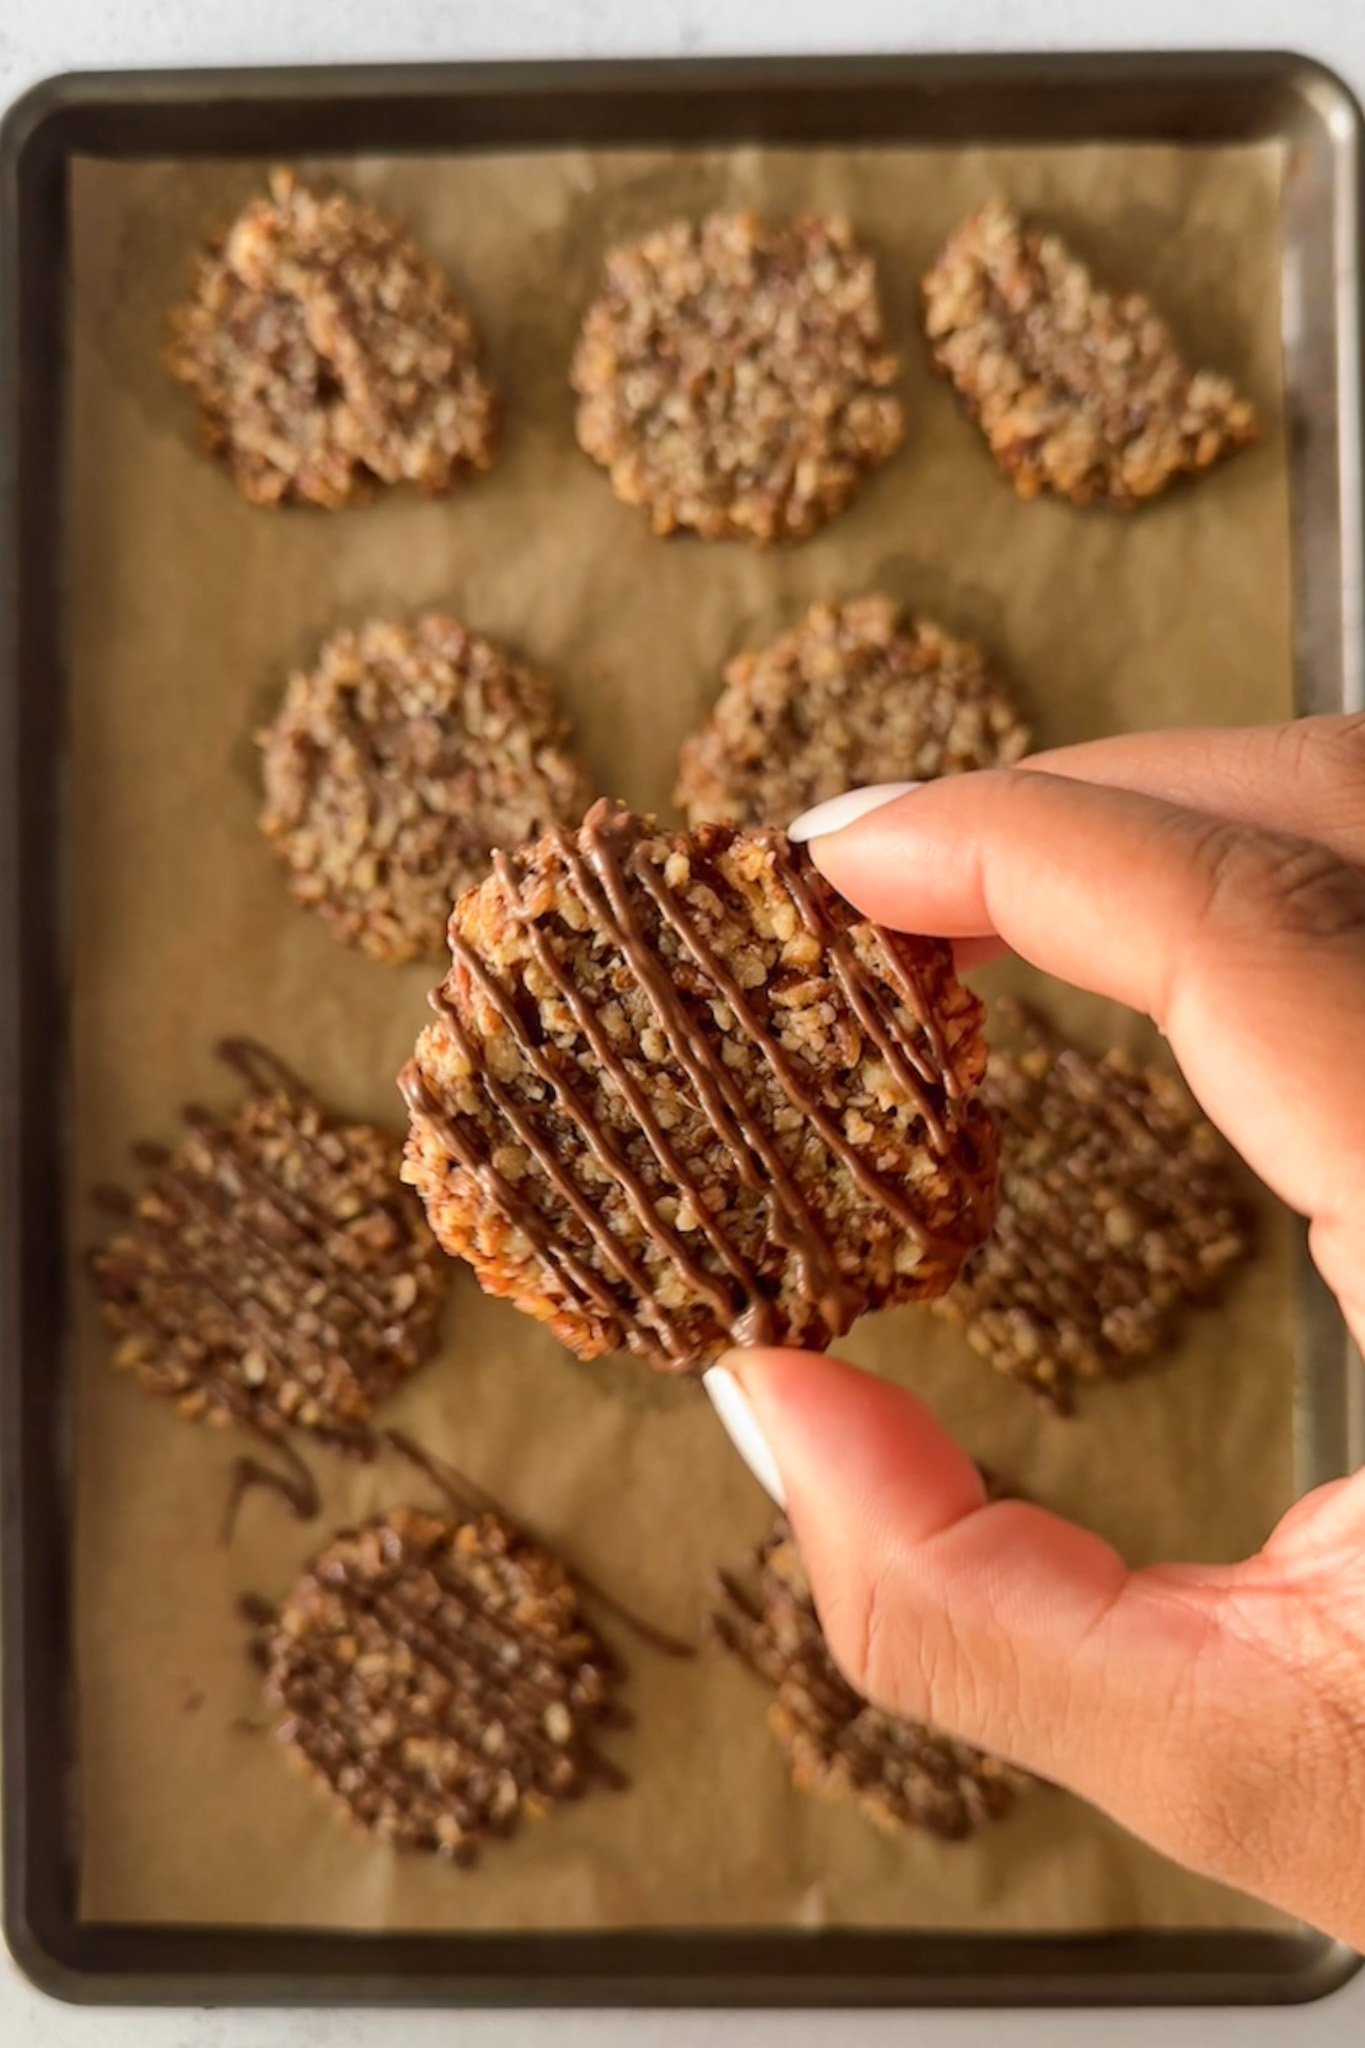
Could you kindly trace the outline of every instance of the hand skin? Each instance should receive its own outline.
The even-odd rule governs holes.
[[[1323,1487],[1294,1506],[1256,1557],[1229,1567],[1162,1566],[1131,1571],[1103,1540],[1025,1502],[986,1503],[976,1468],[914,1397],[837,1360],[769,1349],[728,1355],[776,1460],[831,1649],[853,1685],[879,1705],[935,1724],[1070,1788],[1179,1861],[1268,1900],[1365,1949],[1365,1471]],[[809,844],[816,865],[859,910],[892,927],[1008,947],[1047,972],[1148,1013],[1163,1031],[1203,1109],[1272,1189],[1311,1222],[1310,1248],[1358,1343],[1365,1339],[1365,719],[1333,718],[1256,731],[1135,735],[1040,755],[1016,768],[928,784]]]

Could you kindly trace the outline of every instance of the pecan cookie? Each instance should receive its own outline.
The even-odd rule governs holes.
[[[1049,490],[1078,504],[1100,503],[1126,508],[1157,495],[1177,478],[1196,474],[1256,438],[1256,416],[1224,376],[1187,369],[1167,326],[1141,294],[1103,290],[1057,236],[1026,229],[1009,206],[992,201],[955,231],[924,280],[925,322],[933,356],[982,430],[998,463],[1025,499]]]
[[[703,1364],[734,1340],[826,1345],[866,1309],[941,1293],[989,1228],[993,1206],[994,1132],[973,1096],[985,1062],[980,1003],[956,981],[946,942],[887,934],[857,917],[781,834],[706,829],[674,836],[616,806],[597,803],[576,835],[561,830],[496,861],[491,877],[458,904],[449,931],[453,962],[402,1081],[412,1120],[404,1174],[420,1192],[440,1243],[471,1263],[487,1292],[508,1296],[585,1359],[622,1347],[674,1372]]]
[[[439,955],[454,898],[485,874],[492,849],[537,836],[555,822],[577,822],[590,798],[586,779],[564,746],[566,731],[549,684],[451,617],[430,613],[408,624],[380,620],[336,633],[324,646],[313,669],[293,676],[276,719],[260,733],[265,793],[260,826],[290,870],[291,888],[300,902],[319,910],[338,936],[377,959],[396,962]]]
[[[1017,1035],[1017,1045],[993,1048],[983,1092],[1001,1131],[1000,1198],[995,1230],[936,1309],[964,1327],[968,1343],[1000,1370],[1023,1381],[1064,1414],[1072,1409],[1077,1382],[1128,1376],[1171,1340],[1185,1308],[1211,1295],[1250,1249],[1250,1221],[1236,1197],[1223,1144],[1175,1076],[1112,1051],[1097,1061],[1066,1043],[1040,1018],[1001,1004]]]
[[[256,1639],[270,1700],[280,1711],[279,1739],[357,1825],[398,1846],[431,1852],[461,1863],[474,1861],[481,1838],[509,1836],[523,1818],[536,1818],[600,1783],[620,1788],[625,1777],[596,1747],[599,1733],[629,1720],[615,1700],[621,1667],[581,1613],[573,1581],[559,1560],[493,1512],[454,1521],[402,1507],[337,1536],[314,1561]]]
[[[724,688],[706,723],[683,744],[675,801],[692,824],[785,825],[807,807],[855,787],[888,780],[925,781],[946,773],[1007,765],[1026,753],[1031,736],[1011,694],[973,643],[955,638],[928,619],[902,620],[897,605],[883,596],[871,595],[840,604],[816,603],[796,626],[765,649],[737,656],[724,670]]]
[[[722,1603],[711,1619],[718,1638],[776,1690],[768,1717],[797,1787],[834,1800],[852,1799],[879,1825],[891,1832],[917,1826],[946,1839],[959,1839],[1007,1813],[1023,1777],[1001,1761],[920,1724],[873,1707],[846,1683],[829,1653],[800,1560],[787,1526],[780,1520],[757,1551],[745,1580],[724,1572],[719,1579]]]
[[[379,484],[412,482],[429,494],[444,494],[469,475],[493,466],[496,400],[479,370],[475,333],[448,280],[402,233],[371,208],[340,192],[318,192],[287,170],[276,170],[267,193],[254,198],[200,259],[193,297],[171,315],[166,360],[170,373],[197,394],[204,448],[226,465],[243,496],[261,506],[297,501],[333,508],[360,502]]]
[[[132,1371],[148,1391],[170,1398],[184,1416],[239,1424],[271,1437],[294,1425],[348,1449],[369,1450],[372,1409],[432,1353],[450,1272],[415,1201],[398,1179],[402,1146],[390,1131],[333,1116],[275,1057],[250,1041],[234,1040],[221,1050],[247,1081],[251,1092],[230,1118],[196,1107],[186,1112],[187,1133],[174,1149],[142,1145],[136,1155],[149,1177],[141,1195],[102,1192],[120,1220],[90,1261],[117,1367]]]
[[[899,365],[886,346],[872,257],[859,249],[846,220],[810,218],[775,225],[750,214],[711,215],[699,224],[677,221],[608,253],[602,294],[586,315],[572,367],[579,445],[608,472],[618,498],[647,507],[657,534],[688,528],[709,539],[738,537],[765,544],[809,535],[847,505],[865,474],[887,459],[902,440],[902,413],[892,391]]]

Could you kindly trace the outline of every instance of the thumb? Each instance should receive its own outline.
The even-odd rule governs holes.
[[[1132,1572],[1103,1540],[1026,1501],[987,1501],[978,1469],[912,1395],[840,1361],[788,1351],[746,1350],[726,1357],[774,1459],[831,1652],[857,1690],[882,1707],[931,1724],[1075,1791],[1178,1860],[1279,1902],[1359,1941],[1365,1928],[1359,1872],[1345,1874],[1327,1848],[1344,1808],[1365,1817],[1365,1718],[1344,1748],[1336,1701],[1316,1697],[1312,1670],[1298,1666],[1292,1627],[1251,1623],[1237,1572],[1174,1567]]]

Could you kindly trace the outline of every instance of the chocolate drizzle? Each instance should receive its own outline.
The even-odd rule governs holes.
[[[513,1518],[493,1496],[445,1461],[437,1458],[404,1431],[389,1429],[383,1433],[385,1442],[423,1472],[456,1510],[462,1513],[491,1513],[532,1542],[545,1549],[552,1548],[534,1528]],[[575,1584],[646,1644],[670,1657],[684,1659],[694,1656],[696,1647],[670,1635],[631,1610],[576,1566],[565,1564]]]
[[[487,924],[451,919],[452,976],[431,998],[444,1034],[488,1116],[445,1099],[421,1050],[399,1079],[412,1118],[477,1185],[488,1208],[534,1252],[548,1291],[604,1335],[596,1350],[622,1343],[680,1369],[697,1361],[699,1326],[737,1344],[781,1341],[793,1327],[774,1299],[782,1274],[756,1262],[766,1240],[786,1253],[803,1334],[841,1334],[868,1303],[863,1277],[825,1209],[825,1178],[796,1170],[816,1140],[866,1202],[918,1246],[922,1267],[942,1266],[944,1286],[989,1220],[990,1147],[983,1152],[931,998],[904,943],[865,925],[875,965],[865,963],[810,863],[775,831],[751,835],[846,1013],[917,1122],[923,1148],[941,1170],[939,1188],[959,1182],[958,1220],[950,1232],[930,1223],[921,1186],[891,1177],[877,1147],[849,1136],[842,1112],[782,1041],[769,999],[752,997],[669,875],[645,826],[622,806],[599,801],[575,836],[557,827],[524,856],[497,855],[488,889],[537,977],[534,999],[517,976],[502,977],[484,955]],[[573,953],[583,922],[618,961],[606,984],[632,991],[684,1086],[691,1111],[736,1182],[766,1215],[765,1239],[748,1249],[728,1227],[695,1135],[685,1147],[661,1117],[643,1070],[576,974]],[[734,836],[705,830],[675,845],[685,849],[688,875],[710,903],[745,912],[714,857]],[[561,875],[578,908],[558,941],[542,885],[548,873]],[[503,1127],[536,1169],[513,1180],[500,1169],[487,1127]],[[555,1002],[577,1033],[585,1058],[548,1029],[535,1003]],[[796,1135],[783,1142],[754,1076],[796,1115]],[[488,1058],[485,1016],[518,1055],[515,1070]],[[650,931],[654,918],[696,982],[682,980]],[[566,1211],[571,1233],[550,1221],[545,1193]],[[722,1030],[699,1005],[726,1008],[733,1023]],[[607,1106],[612,1095],[625,1107],[626,1123]],[[430,1203],[432,1186],[412,1173]],[[720,1347],[703,1337],[703,1357]]]
[[[581,1617],[554,1557],[489,1510],[454,1524],[401,1508],[334,1539],[273,1618],[255,1602],[249,1615],[265,1655],[268,1690],[287,1716],[280,1731],[357,1819],[393,1842],[472,1861],[479,1836],[510,1834],[522,1812],[539,1813],[548,1802],[580,1798],[594,1782],[620,1790],[627,1777],[593,1740],[594,1730],[629,1726],[630,1717],[613,1697],[620,1667]]]
[[[542,928],[526,913],[516,874],[504,853],[497,854],[493,863],[509,904],[523,926],[537,963],[566,1003],[597,1061],[601,1072],[621,1094],[643,1132],[661,1171],[688,1195],[701,1228],[724,1269],[748,1295],[757,1286],[752,1267],[739,1255],[704,1203],[702,1188],[661,1126],[645,1090],[615,1052],[597,1016],[561,963]],[[724,1318],[734,1305],[726,1288],[699,1264],[677,1231],[664,1224],[664,1240],[686,1283]],[[650,1233],[659,1227],[659,1208],[642,1178],[622,1159],[622,1181],[638,1217]],[[576,867],[572,843],[562,831],[551,840],[577,879],[585,901],[589,900],[583,874]]]
[[[717,1138],[730,1149],[741,1181],[767,1203],[773,1235],[795,1256],[804,1294],[819,1303],[826,1322],[837,1326],[849,1294],[838,1272],[831,1245],[775,1143],[754,1117],[708,1034],[700,1033],[645,934],[629,889],[617,844],[634,826],[629,813],[598,803],[588,815],[580,832],[587,859],[610,907],[616,942],[650,1003],[669,1044],[696,1090],[697,1098]],[[754,1287],[728,1327],[732,1342],[755,1344],[773,1341],[776,1333],[769,1303]],[[685,943],[690,928],[673,899],[671,910],[655,896],[662,914]],[[637,853],[627,872],[638,882],[645,876]],[[566,849],[572,873],[581,872],[573,848]]]
[[[439,1131],[444,1144],[482,1188],[496,1210],[532,1244],[548,1277],[555,1285],[565,1280],[581,1302],[599,1308],[616,1346],[623,1340],[624,1330],[641,1331],[638,1321],[621,1310],[610,1292],[567,1244],[555,1243],[540,1222],[532,1204],[521,1199],[503,1175],[466,1140],[454,1118],[448,1116],[414,1062],[400,1074],[400,1087],[411,1116],[423,1118]],[[440,1003],[454,1042],[476,1071],[477,1061],[472,1042],[456,1013]]]
[[[373,1457],[370,1405],[425,1357],[435,1340],[435,1317],[447,1283],[447,1269],[412,1200],[398,1185],[399,1148],[389,1132],[333,1118],[276,1056],[250,1039],[229,1039],[218,1051],[253,1091],[229,1122],[193,1103],[183,1113],[189,1136],[173,1151],[148,1143],[133,1148],[149,1182],[136,1201],[121,1189],[98,1189],[96,1200],[120,1225],[90,1259],[119,1363],[133,1369],[150,1390],[175,1398],[183,1413],[229,1419],[268,1442],[284,1469],[245,1454],[236,1464],[228,1510],[229,1527],[246,1490],[263,1485],[280,1494],[300,1516],[316,1513],[317,1493],[310,1471],[281,1438],[295,1424],[355,1457]]]
[[[994,1232],[967,1264],[938,1311],[965,1325],[975,1351],[1030,1387],[1061,1415],[1071,1413],[1082,1386],[1097,1379],[1127,1377],[1165,1349],[1185,1310],[1211,1296],[1252,1247],[1251,1220],[1237,1196],[1225,1154],[1194,1102],[1167,1071],[1135,1065],[1115,1047],[1097,1061],[1063,1039],[1045,1018],[1003,1001],[996,1006],[997,1040],[982,1096],[999,1123],[1001,1162],[999,1211]]]
[[[285,1470],[270,1466],[250,1454],[239,1454],[233,1462],[221,1531],[221,1540],[225,1546],[231,1542],[242,1503],[252,1489],[271,1491],[281,1498],[299,1521],[313,1519],[320,1512],[320,1497],[315,1477],[307,1464],[283,1437],[261,1431],[262,1435],[283,1463]]]
[[[717,1575],[721,1602],[710,1618],[715,1636],[776,1692],[768,1717],[799,1787],[857,1800],[882,1826],[920,1826],[946,1839],[958,1839],[1007,1812],[1020,1778],[997,1760],[921,1724],[872,1707],[849,1686],[830,1656],[801,1565],[785,1524],[778,1524],[753,1558],[751,1581],[723,1571]]]
[[[690,925],[676,900],[656,872],[641,867],[635,872],[667,916],[682,942],[723,994],[739,1024],[773,1074],[786,1097],[870,1198],[886,1208],[904,1230],[927,1248],[937,1248],[942,1242],[927,1230],[917,1211],[895,1188],[872,1169],[801,1080],[795,1068],[766,1026],[758,1019],[736,979]],[[831,1328],[847,1327],[830,1322]]]

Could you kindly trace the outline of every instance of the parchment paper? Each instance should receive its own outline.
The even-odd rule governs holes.
[[[401,1121],[392,1079],[424,1016],[430,968],[394,972],[345,949],[293,902],[258,831],[253,729],[327,630],[376,610],[446,605],[557,677],[600,788],[667,808],[677,750],[734,650],[761,643],[813,598],[880,588],[987,642],[1026,695],[1045,743],[1149,724],[1270,719],[1290,710],[1290,592],[1278,333],[1278,152],[1091,148],[1062,151],[544,155],[332,166],[396,211],[452,273],[476,316],[507,413],[497,473],[444,504],[393,492],[363,511],[270,513],[249,507],[195,449],[190,405],[157,361],[165,309],[184,288],[193,244],[260,180],[260,165],[82,165],[75,178],[71,806],[76,965],[69,1107],[75,1252],[99,1233],[82,1191],[127,1173],[131,1141],[174,1138],[180,1103],[235,1099],[210,1050],[226,1031],[261,1035],[342,1110]],[[558,1813],[462,1874],[353,1836],[275,1750],[233,1605],[244,1589],[277,1596],[334,1525],[429,1490],[397,1461],[363,1469],[311,1452],[327,1505],[312,1528],[256,1495],[227,1550],[216,1534],[234,1441],[179,1419],[110,1370],[85,1283],[73,1269],[81,1906],[115,1919],[406,1928],[825,1923],[1033,1928],[1266,1923],[1272,1916],[1174,1868],[1074,1801],[1042,1788],[967,1846],[879,1835],[858,1813],[795,1794],[765,1725],[766,1691],[716,1649],[681,1668],[624,1639],[639,1725],[616,1746],[635,1787]],[[574,445],[565,366],[605,245],[673,213],[735,203],[848,210],[880,257],[888,321],[905,357],[906,445],[843,519],[790,552],[656,540]],[[923,359],[915,282],[953,221],[996,189],[1042,211],[1111,272],[1150,288],[1199,358],[1232,372],[1262,408],[1266,441],[1210,478],[1133,519],[1017,501]],[[1163,1371],[1087,1394],[1075,1421],[1057,1420],[922,1310],[868,1321],[847,1348],[918,1389],[976,1453],[1025,1490],[1100,1529],[1133,1558],[1228,1558],[1254,1547],[1291,1495],[1291,1224],[1262,1196],[1262,1250],[1221,1311],[1194,1319]],[[660,1624],[699,1633],[710,1572],[758,1539],[769,1513],[701,1396],[623,1359],[587,1369],[460,1272],[441,1356],[389,1411]],[[1142,1034],[1099,1004],[1058,996],[1051,1008],[1093,1046]]]

